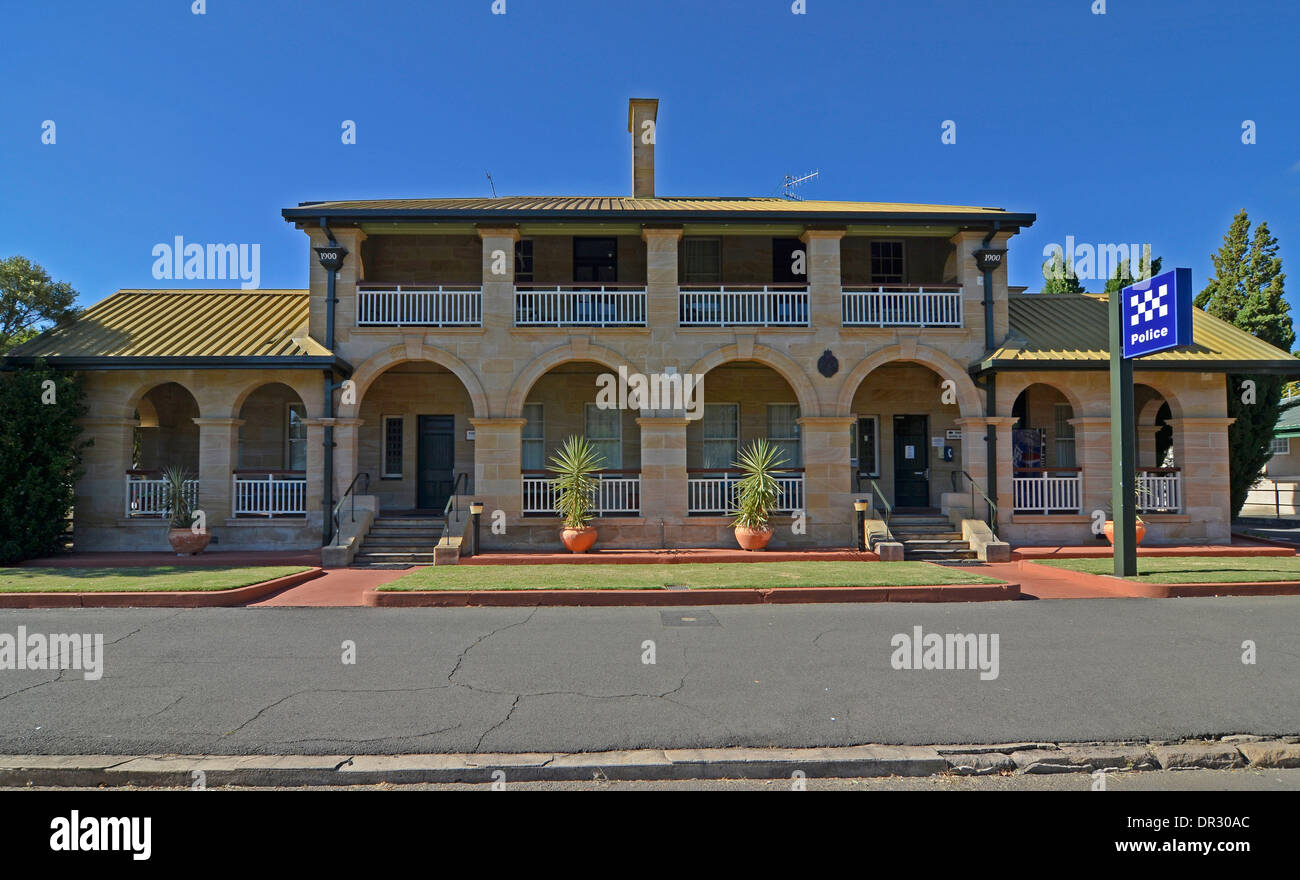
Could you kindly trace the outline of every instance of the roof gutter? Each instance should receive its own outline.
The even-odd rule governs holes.
[[[103,371],[138,370],[213,369],[309,369],[313,370],[330,369],[349,375],[354,371],[352,365],[343,358],[333,355],[286,356],[215,356],[203,357],[181,356],[11,356],[0,358],[0,370],[10,370],[43,362],[56,369]]]

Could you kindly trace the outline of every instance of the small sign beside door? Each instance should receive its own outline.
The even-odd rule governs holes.
[[[955,440],[959,441],[962,439],[961,434],[961,429],[946,429],[946,440]]]
[[[465,437],[466,441],[475,441],[475,430],[470,429],[466,431],[466,435]]]
[[[916,458],[916,449],[914,445],[905,445],[904,450],[905,458],[910,460]]]
[[[944,438],[936,436],[931,438],[931,444],[933,448],[939,449],[943,447],[944,443]]]

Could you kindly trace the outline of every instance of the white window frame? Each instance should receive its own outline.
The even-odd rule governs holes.
[[[538,414],[536,421],[540,428],[538,436],[534,437],[523,436],[521,431],[521,465],[523,458],[522,450],[528,444],[538,444],[541,448],[541,467],[545,467],[546,458],[545,431],[545,405],[540,402],[526,402],[523,407],[522,413],[527,423],[524,427],[528,427],[533,421],[528,415],[530,407],[535,407]]]
[[[857,415],[850,426],[851,436],[851,461],[856,473],[862,473],[874,478],[880,478],[880,417],[876,415]],[[858,432],[859,425],[862,420],[868,420],[872,422],[875,439],[873,446],[874,460],[869,470],[864,470],[857,454],[860,447]]]
[[[406,453],[406,446],[405,417],[401,415],[387,415],[381,417],[381,442],[380,446],[381,460],[381,479],[404,479],[404,460]],[[395,421],[399,423],[402,443],[401,455],[397,463],[398,470],[394,472],[391,468],[392,463],[389,457],[389,423]]]
[[[1290,450],[1289,444],[1290,442],[1290,437],[1273,437],[1270,443],[1270,457],[1281,455],[1290,455]]]
[[[705,447],[709,442],[717,442],[727,440],[733,444],[734,455],[730,457],[734,459],[738,455],[740,448],[741,424],[741,405],[737,402],[726,402],[720,401],[716,402],[703,404],[701,423],[701,449],[702,459]],[[708,420],[703,411],[709,407],[733,407],[735,412],[735,434],[730,437],[709,437],[703,431]],[[725,465],[718,469],[729,470],[733,468],[729,460]],[[702,465],[708,467],[702,460]]]
[[[907,275],[907,248],[905,239],[872,239],[868,246],[868,265],[873,285],[888,285],[895,284],[900,285],[906,283]],[[876,277],[873,249],[876,244],[898,244],[900,248],[901,258],[899,281],[886,281]]]
[[[1076,467],[1078,462],[1076,441],[1074,426],[1069,423],[1069,419],[1062,420],[1058,417],[1061,408],[1069,409],[1071,413],[1071,418],[1074,418],[1073,407],[1067,402],[1054,402],[1052,411],[1053,419],[1053,465],[1060,467]],[[1071,461],[1068,465],[1061,462],[1061,449],[1063,443],[1068,443],[1071,451]],[[1063,425],[1070,432],[1068,436],[1063,436],[1058,429]]]
[[[305,421],[306,417],[306,408],[304,403],[287,402],[285,413],[284,448],[283,462],[285,470],[293,470],[292,444],[294,439],[291,432],[293,408],[297,407],[301,412],[301,422],[303,422],[303,436],[299,438],[303,446],[303,466],[302,470],[306,470],[307,436]]]
[[[703,236],[691,236],[682,238],[682,284],[721,284],[723,267],[723,241],[721,237]],[[691,273],[690,258],[687,245],[707,242],[714,242],[717,246],[717,264],[716,273],[708,273],[709,277]]]
[[[597,403],[587,402],[584,407],[584,436],[590,441],[605,444],[617,442],[617,459],[611,462],[608,456],[603,456],[602,470],[620,470],[622,466],[623,442],[623,425],[622,410],[612,410],[601,408]],[[594,437],[591,432],[590,414],[594,411],[599,412],[613,412],[619,417],[613,422],[617,427],[617,437]]]
[[[801,431],[797,420],[803,417],[798,402],[778,402],[767,402],[765,412],[767,436],[767,440],[782,443],[794,443],[796,452],[795,460],[786,462],[785,467],[802,467],[802,446]],[[792,407],[798,412],[794,425],[794,435],[790,437],[777,437],[772,434],[772,407]]]

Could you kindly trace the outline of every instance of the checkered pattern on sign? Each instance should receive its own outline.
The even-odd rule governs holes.
[[[1153,290],[1148,290],[1140,294],[1136,293],[1130,296],[1130,307],[1132,311],[1129,325],[1134,326],[1152,321],[1157,317],[1167,317],[1169,310],[1168,304],[1164,301],[1168,290],[1167,284],[1162,284],[1157,292]]]

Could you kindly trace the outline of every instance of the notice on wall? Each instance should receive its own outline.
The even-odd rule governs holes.
[[[961,440],[961,429],[947,429],[946,434],[946,438],[950,441],[954,440],[959,441]]]
[[[904,452],[905,458],[910,460],[915,459],[916,455],[916,450],[915,446],[911,445],[905,445]]]
[[[935,436],[931,438],[931,444],[933,448],[942,448],[944,444],[944,438]]]

